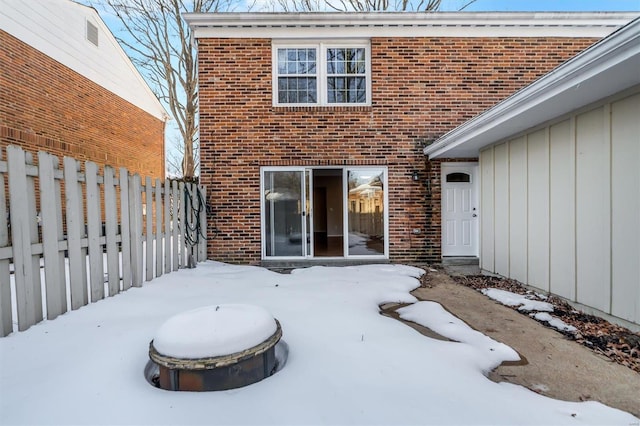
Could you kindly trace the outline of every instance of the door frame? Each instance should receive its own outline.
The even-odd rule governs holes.
[[[261,260],[303,260],[320,259],[324,260],[339,259],[389,259],[389,235],[388,166],[333,166],[328,166],[262,166],[259,173],[260,187],[260,214]],[[302,220],[302,235],[309,235],[310,241],[303,245],[303,256],[266,256],[266,243],[265,204],[264,195],[265,185],[264,174],[271,171],[297,171],[302,173],[301,193],[304,203],[308,198],[308,210]],[[349,255],[348,240],[349,236],[348,229],[348,170],[383,170],[384,174],[383,185],[384,189],[383,200],[384,205],[383,216],[384,242],[384,253],[379,255]],[[314,256],[313,190],[314,170],[335,169],[342,171],[342,197],[343,255],[334,257],[325,256],[318,258]]]
[[[479,257],[480,249],[480,209],[479,200],[480,202],[479,162],[443,162],[441,165],[440,177],[441,187],[440,207],[441,219],[440,233],[441,231],[441,257]],[[445,198],[446,174],[453,168],[464,168],[471,169],[472,189],[474,197],[473,201],[477,213],[475,229],[472,237],[475,238],[475,246],[473,254],[450,254],[444,255],[445,235],[444,221],[445,211]]]

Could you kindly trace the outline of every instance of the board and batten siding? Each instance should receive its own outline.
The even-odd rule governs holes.
[[[552,293],[595,310],[640,325],[640,95],[637,88],[633,92],[617,96],[530,131],[484,149],[480,152],[481,187],[481,269],[508,277],[544,291]]]

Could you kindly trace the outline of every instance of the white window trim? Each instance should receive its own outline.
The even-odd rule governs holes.
[[[331,106],[348,107],[371,106],[371,49],[369,40],[355,39],[347,40],[325,40],[321,41],[313,40],[304,40],[292,42],[291,40],[272,40],[272,102],[273,106],[282,107],[322,107]],[[314,103],[278,103],[278,61],[277,48],[308,48],[312,47],[317,48],[317,56],[316,73],[318,96],[317,95],[318,102]],[[366,71],[365,75],[366,81],[366,102],[362,103],[328,103],[327,98],[327,80],[326,49],[331,48],[365,48]]]

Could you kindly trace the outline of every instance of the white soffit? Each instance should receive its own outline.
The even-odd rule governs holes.
[[[432,158],[476,157],[484,146],[498,142],[521,132],[554,119],[607,97],[640,84],[640,17],[634,21],[579,54],[495,106],[448,133],[424,149],[424,154]]]
[[[192,29],[194,38],[327,38],[352,37],[356,38],[381,37],[507,37],[511,36],[538,37],[604,37],[634,18],[638,14],[623,12],[444,12],[422,13],[396,13],[380,12],[372,13],[312,12],[308,13],[189,13],[182,15]]]

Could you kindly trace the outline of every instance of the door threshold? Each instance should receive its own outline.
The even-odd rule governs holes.
[[[260,266],[270,269],[281,269],[302,268],[314,266],[332,266],[336,267],[345,266],[353,266],[375,264],[387,264],[391,263],[389,259],[384,258],[378,259],[358,259],[336,258],[313,258],[315,259],[292,260],[262,260]]]
[[[443,256],[441,262],[443,266],[454,265],[479,265],[479,256]]]

